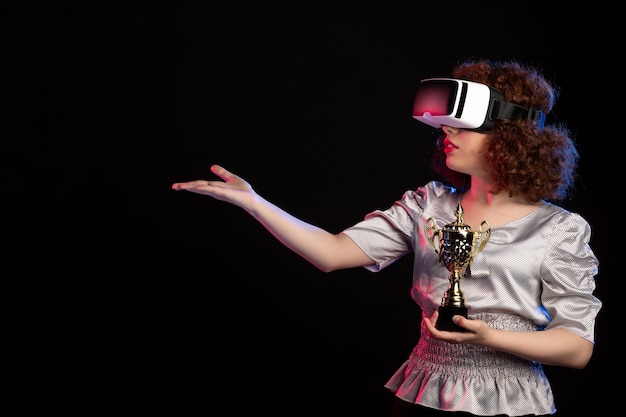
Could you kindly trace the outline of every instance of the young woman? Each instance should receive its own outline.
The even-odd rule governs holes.
[[[566,126],[544,125],[545,115],[550,112],[556,99],[556,90],[535,68],[511,61],[466,61],[454,68],[451,78],[429,79],[420,83],[415,103],[414,118],[442,130],[432,168],[442,177],[405,193],[387,209],[373,211],[361,221],[336,235],[304,222],[262,198],[247,181],[216,164],[210,170],[222,180],[198,180],[173,184],[171,188],[207,195],[243,208],[286,246],[324,272],[360,266],[378,272],[406,254],[414,257],[412,297],[422,310],[421,335],[416,347],[385,386],[397,397],[391,413],[393,417],[439,415],[452,411],[469,415],[552,415],[556,410],[551,388],[541,364],[581,369],[587,365],[593,352],[595,319],[602,303],[593,295],[598,261],[589,246],[590,226],[581,216],[555,205],[572,191],[579,154]],[[462,208],[462,224],[473,231],[489,229],[488,239],[466,269],[461,281],[468,311],[467,317],[461,314],[451,317],[460,331],[439,330],[437,324],[443,294],[450,288],[450,271],[439,255],[447,249],[432,244],[441,239],[440,229],[459,222],[457,208]]]

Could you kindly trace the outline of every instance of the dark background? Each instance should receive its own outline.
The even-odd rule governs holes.
[[[600,175],[608,175],[600,160],[598,120],[590,116],[589,96],[607,75],[599,63],[603,31],[588,29],[602,8],[576,9],[568,2],[504,2],[322,3],[297,1],[284,4],[141,1],[120,3],[90,2],[18,2],[2,5],[2,63],[0,85],[5,275],[9,360],[16,370],[10,379],[15,398],[27,397],[23,405],[67,412],[172,410],[177,416],[194,407],[197,413],[306,415],[315,412],[353,416],[387,416],[392,396],[382,386],[407,357],[418,338],[420,313],[410,298],[411,259],[407,257],[377,275],[361,269],[324,274],[282,246],[244,211],[204,196],[170,190],[172,182],[211,177],[208,166],[216,162],[249,180],[260,194],[304,220],[338,233],[370,211],[390,206],[403,192],[428,182],[433,131],[410,118],[413,95],[420,78],[447,74],[457,62],[466,58],[516,59],[539,66],[563,90],[547,123],[566,123],[576,136],[582,157],[576,195],[562,205],[583,215],[593,225],[592,246],[601,262],[596,294],[606,303],[598,319],[595,356],[584,370],[547,367],[561,417],[608,410],[619,399],[608,388],[619,363],[609,333],[620,288],[608,280],[615,269],[606,241],[607,227],[619,219],[619,213],[600,191]]]

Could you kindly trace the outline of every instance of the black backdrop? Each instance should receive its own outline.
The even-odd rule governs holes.
[[[619,216],[599,190],[600,175],[607,174],[594,141],[600,139],[588,105],[595,83],[604,77],[596,48],[604,35],[589,31],[586,23],[597,16],[593,9],[577,9],[565,2],[525,2],[514,7],[496,1],[413,4],[292,2],[282,5],[251,2],[216,6],[206,2],[87,2],[20,2],[3,8],[1,103],[2,115],[6,285],[19,284],[6,293],[15,363],[14,391],[32,401],[25,404],[67,411],[125,410],[138,411],[196,408],[199,414],[213,414],[224,407],[233,415],[255,412],[294,415],[318,412],[355,416],[386,416],[392,396],[382,387],[416,343],[420,313],[410,299],[411,259],[403,259],[377,275],[362,269],[323,274],[283,247],[244,211],[206,197],[170,191],[171,182],[210,177],[209,164],[218,163],[251,181],[258,192],[300,218],[336,232],[360,220],[369,210],[387,207],[405,191],[430,180],[429,163],[433,133],[410,118],[414,89],[420,78],[446,74],[463,58],[517,59],[541,66],[546,76],[563,88],[550,122],[565,122],[576,135],[582,158],[577,194],[563,205],[582,214],[594,227],[592,245],[601,262],[597,294],[606,303],[598,320],[596,354],[586,369],[576,370],[547,367],[562,417],[608,409],[616,398],[603,381],[618,364],[608,333],[618,291],[609,288],[613,260],[606,244],[607,226]]]

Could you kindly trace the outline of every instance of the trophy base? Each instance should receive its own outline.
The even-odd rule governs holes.
[[[451,318],[455,315],[459,315],[463,316],[467,318],[468,311],[468,307],[446,306],[440,306],[438,310],[439,314],[436,325],[435,327],[439,330],[449,331],[454,332],[467,332],[467,330],[455,324]]]

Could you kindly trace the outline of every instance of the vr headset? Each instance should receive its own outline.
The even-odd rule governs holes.
[[[417,120],[435,128],[439,128],[443,125],[471,130],[484,133],[492,130],[497,120],[529,120],[537,123],[539,127],[543,127],[545,120],[545,116],[540,110],[527,108],[505,101],[502,92],[492,87],[480,83],[458,79],[448,78],[430,78],[421,81],[418,86],[413,108],[413,117]]]

